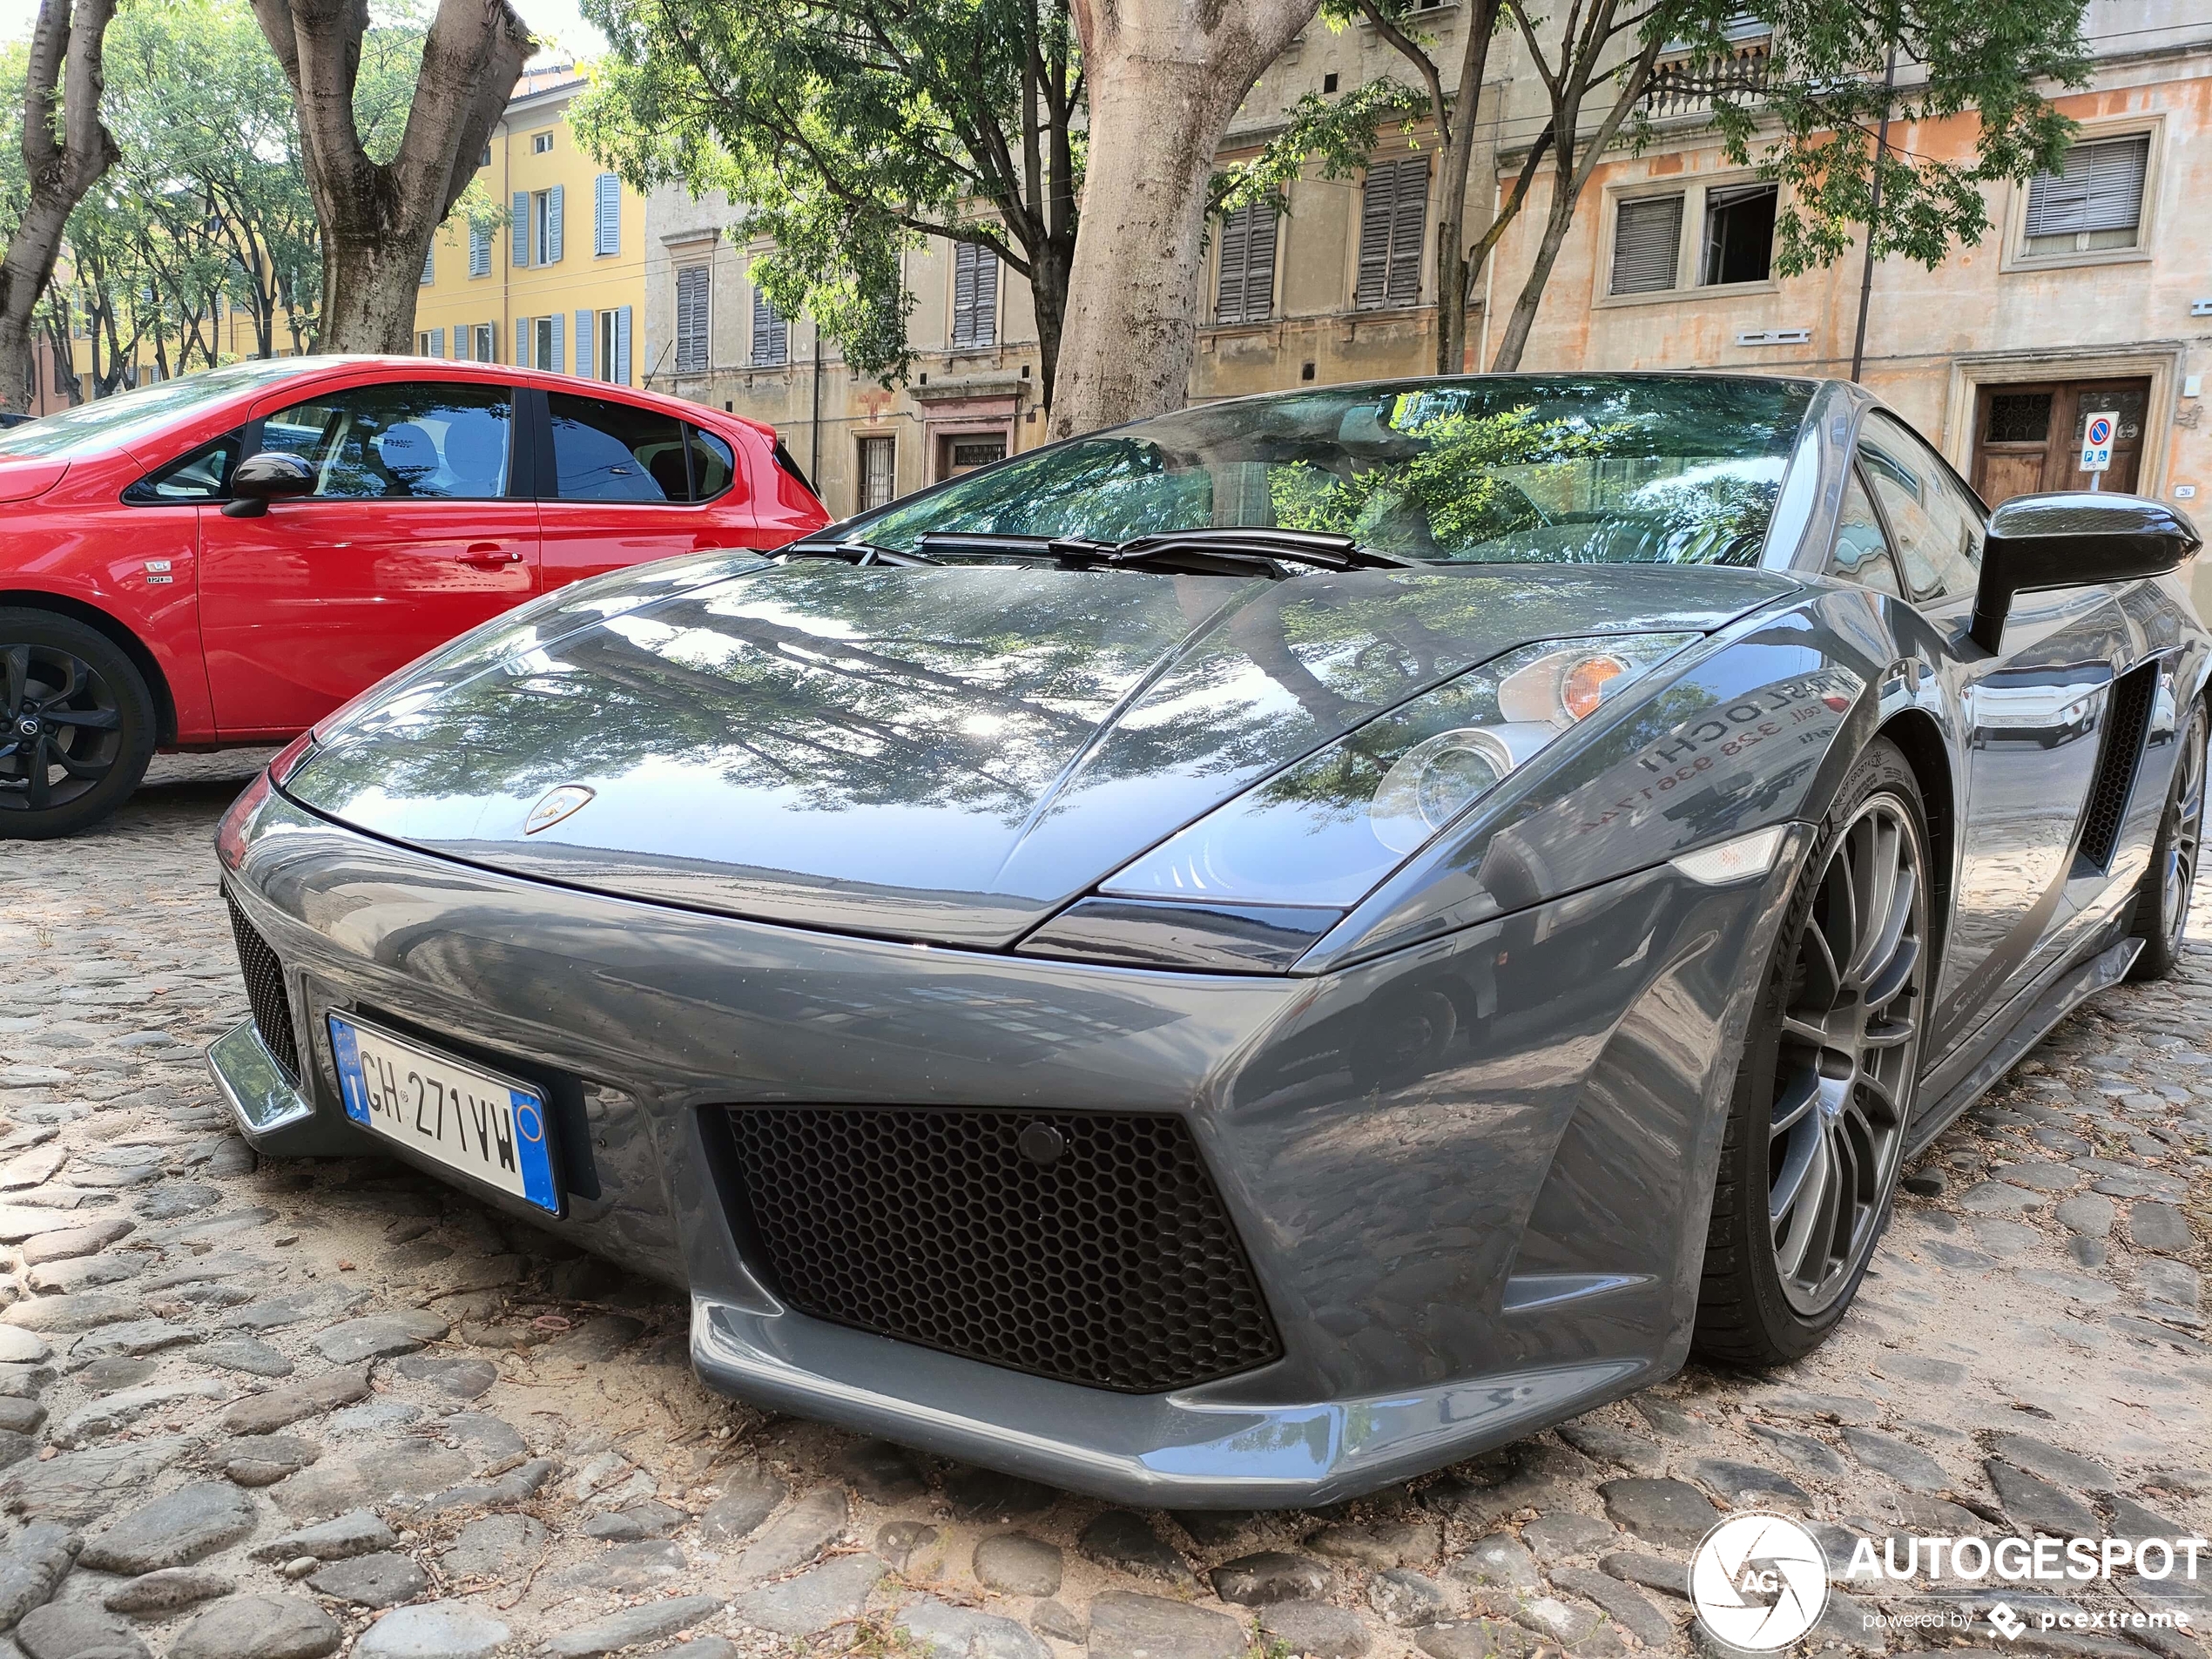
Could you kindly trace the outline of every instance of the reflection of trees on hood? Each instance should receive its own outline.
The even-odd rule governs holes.
[[[927,570],[796,565],[764,569],[648,603],[545,644],[526,637],[499,663],[396,691],[385,708],[350,720],[299,777],[308,799],[334,806],[358,789],[410,799],[496,794],[528,799],[560,782],[619,774],[650,760],[702,769],[817,813],[872,806],[961,807],[1018,824],[1077,759],[1080,786],[1175,771],[1227,778],[1270,772],[1494,650],[1499,640],[1602,627],[1682,626],[1668,590],[1653,592],[1649,618],[1623,608],[1620,578],[1600,571],[1507,575],[1307,577],[1276,583],[1116,572],[1072,574],[1003,567]],[[1109,720],[1141,688],[1130,718]]]

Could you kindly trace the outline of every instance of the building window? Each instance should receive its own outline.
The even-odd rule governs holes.
[[[708,368],[709,266],[703,265],[683,267],[676,273],[676,322],[675,372],[681,374],[704,374]]]
[[[895,439],[891,436],[862,436],[858,441],[858,469],[859,485],[857,510],[864,511],[887,505],[895,497]]]
[[[750,360],[754,368],[783,367],[789,361],[788,322],[777,311],[765,289],[757,284],[753,287]]]
[[[1676,287],[1684,199],[1677,194],[1622,201],[1617,210],[1609,292],[1615,295],[1664,292]]]
[[[1358,273],[1353,303],[1361,307],[1400,307],[1419,303],[1421,289],[1420,271],[1427,202],[1428,157],[1421,155],[1369,165],[1363,187]]]
[[[625,386],[631,382],[631,313],[629,306],[600,312],[597,320],[598,339],[597,357],[599,378]]]
[[[532,150],[534,154],[543,154],[550,152],[553,147],[553,135],[550,131],[533,135]]]
[[[492,323],[475,325],[475,358],[479,361],[492,362],[496,361],[496,328]]]
[[[594,184],[594,253],[598,256],[616,255],[620,252],[620,226],[621,185],[619,178],[612,173],[601,173],[596,177]]]
[[[439,328],[417,332],[417,354],[421,356],[442,359],[445,355],[445,329]],[[456,343],[459,343],[459,331],[456,331]]]
[[[1704,232],[1699,281],[1704,286],[1764,281],[1769,278],[1779,187],[1770,183],[1707,190],[1704,199]]]
[[[419,282],[421,287],[431,287],[435,281],[435,243],[426,252]]]
[[[2037,174],[2030,182],[2024,228],[2023,253],[2033,256],[2139,246],[2141,212],[2151,135],[2141,133],[2122,138],[2076,144],[2068,150],[2062,172]]]
[[[968,243],[955,244],[951,343],[956,347],[988,347],[996,343],[999,260],[995,250]]]
[[[1220,231],[1220,259],[1215,321],[1223,324],[1253,323],[1267,320],[1271,314],[1278,219],[1271,206],[1256,203],[1238,209],[1224,219]]]
[[[482,149],[479,164],[480,168],[488,166],[491,164],[492,152],[491,145],[488,143]]]
[[[489,275],[491,260],[491,235],[489,227],[471,224],[469,228],[469,274],[472,279]]]
[[[559,262],[563,257],[564,215],[564,187],[557,185],[534,194],[531,199],[532,218],[533,264],[543,266]]]

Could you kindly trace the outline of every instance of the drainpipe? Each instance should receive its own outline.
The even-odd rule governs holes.
[[[1885,98],[1878,132],[1870,211],[1868,238],[1864,264],[1852,361],[1850,379],[1856,383],[1861,379],[1873,272],[1875,225],[1880,212],[1882,188],[1882,165],[1885,159],[1898,52],[1897,44],[1893,40],[1889,48],[1884,83]]]
[[[821,339],[818,322],[814,327],[813,352],[810,478],[818,490],[821,488],[820,435],[821,364]]]

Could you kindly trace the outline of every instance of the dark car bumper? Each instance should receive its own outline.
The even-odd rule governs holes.
[[[255,811],[226,890],[283,965],[287,1018],[304,1076],[293,1079],[250,1024],[212,1045],[208,1056],[245,1136],[273,1154],[370,1150],[341,1107],[324,1015],[354,1010],[546,1085],[567,1189],[558,1218],[486,1189],[483,1198],[690,1292],[693,1360],[705,1380],[732,1393],[1114,1500],[1143,1505],[1280,1507],[1336,1501],[1469,1455],[1656,1380],[1686,1352],[1714,1163],[1739,1038],[1799,840],[1764,880],[1712,888],[1664,867],[1318,978],[1220,975],[1115,968],[823,934],[588,894],[437,860],[334,826],[273,795]],[[733,1171],[728,1113],[767,1106],[1019,1110],[1024,1122],[1148,1113],[1184,1124],[1278,1336],[1279,1356],[1213,1379],[1143,1393],[1083,1385],[803,1314],[781,1293]],[[968,1285],[925,1286],[956,1316]]]

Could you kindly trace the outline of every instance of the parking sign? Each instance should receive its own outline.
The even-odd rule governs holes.
[[[2101,473],[2110,469],[2113,441],[2116,428],[2117,412],[2089,413],[2085,424],[2079,469],[2086,472]]]

